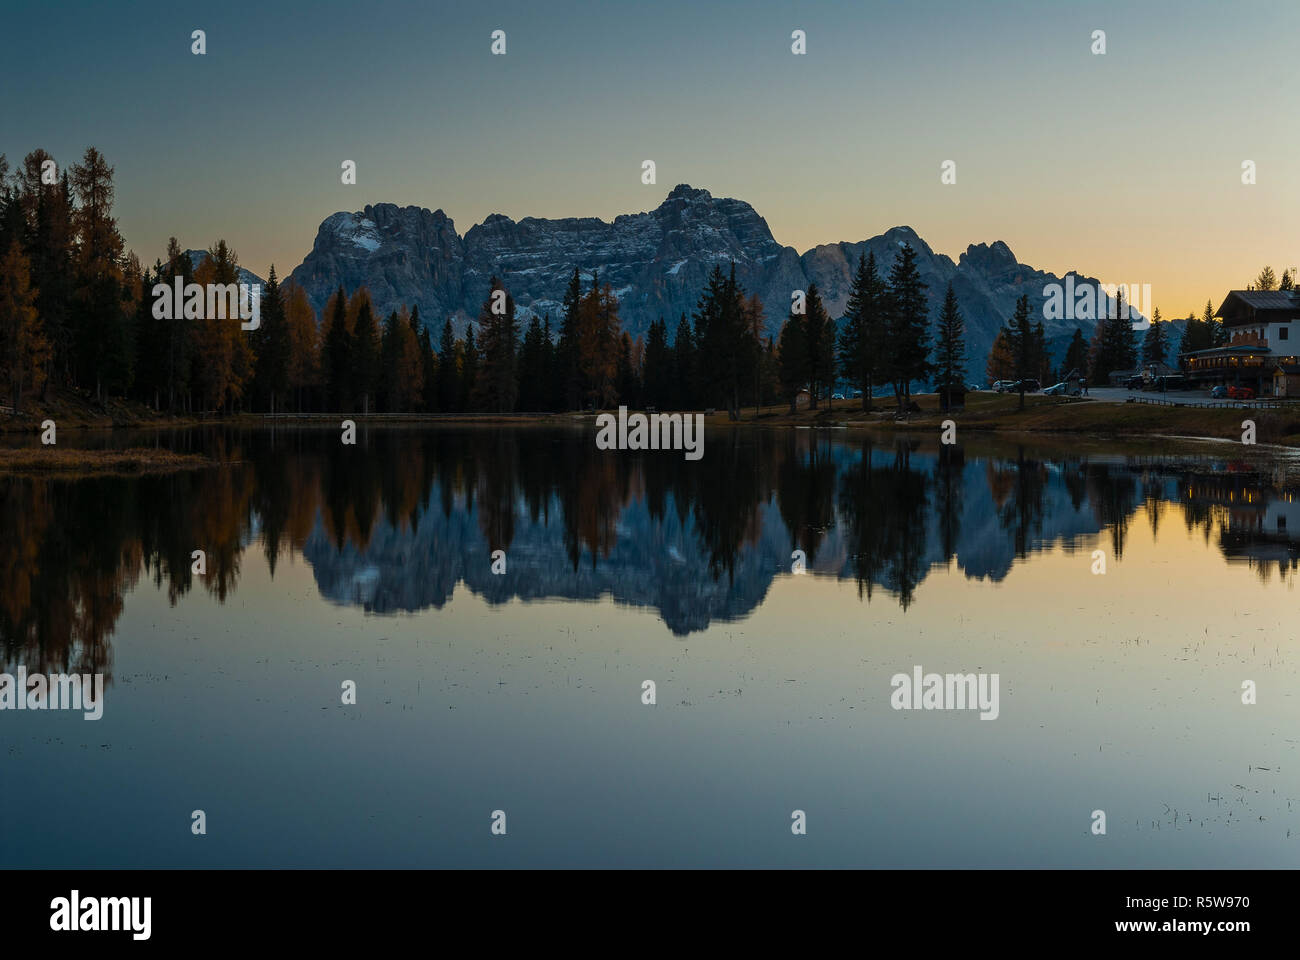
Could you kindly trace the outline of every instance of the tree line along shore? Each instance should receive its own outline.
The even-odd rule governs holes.
[[[519,318],[507,285],[495,276],[477,317],[457,325],[446,318],[436,339],[415,305],[378,318],[368,289],[335,290],[318,315],[303,287],[278,280],[274,264],[260,293],[260,323],[248,331],[234,318],[155,309],[155,285],[235,286],[241,278],[237,254],[223,238],[195,263],[174,237],[151,267],[126,248],[113,216],[113,167],[92,147],[79,162],[60,172],[47,152],[33,150],[13,172],[0,155],[0,428],[27,432],[49,417],[64,427],[198,423],[255,416],[387,415],[409,419],[530,422],[576,412],[616,409],[713,410],[730,422],[846,422],[896,429],[919,429],[931,404],[915,388],[966,390],[967,362],[961,307],[950,285],[943,293],[937,323],[930,323],[930,293],[917,271],[915,250],[904,244],[886,271],[869,255],[857,263],[843,317],[832,319],[816,286],[792,293],[791,309],[774,337],[758,297],[745,291],[731,270],[715,265],[691,315],[681,314],[671,332],[664,317],[635,339],[620,325],[618,299],[608,283],[575,267],[557,314]],[[1000,399],[974,394],[959,417],[966,426],[979,429],[1160,431],[1180,426],[1209,435],[1226,432],[1220,412],[1106,409],[1045,411],[1021,396],[1014,412]],[[1031,321],[1028,298],[1022,296],[987,361],[986,374],[1043,379],[1053,376],[1042,321]],[[1127,319],[1101,322],[1089,347],[1078,331],[1064,362],[1084,365],[1097,382],[1137,357],[1131,327]],[[1283,440],[1300,432],[1285,416],[1269,417],[1268,433]],[[897,425],[889,413],[902,412],[915,418]],[[1147,335],[1144,354],[1165,340]],[[834,399],[837,389],[850,392],[852,400]]]

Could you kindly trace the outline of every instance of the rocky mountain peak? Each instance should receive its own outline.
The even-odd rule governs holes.
[[[999,240],[990,245],[982,243],[969,245],[966,251],[959,257],[959,265],[968,265],[974,269],[985,271],[1002,272],[1019,266],[1016,257],[1005,242]]]
[[[890,247],[901,247],[906,244],[927,257],[932,256],[933,252],[929,245],[921,238],[914,228],[906,225],[898,225],[887,230],[881,237]],[[893,254],[885,258],[881,269],[887,270],[893,259]],[[877,258],[879,264],[881,259],[878,253]]]
[[[705,201],[711,200],[712,196],[708,190],[700,188],[694,188],[687,184],[679,184],[669,193],[665,201],[665,204],[671,201],[681,199],[692,201],[700,200]]]
[[[881,274],[887,277],[904,243],[916,250],[918,270],[927,289],[932,315],[937,315],[946,285],[952,284],[966,319],[968,352],[976,379],[999,328],[1013,313],[1017,297],[1027,292],[1035,309],[1041,309],[1043,284],[1058,279],[1019,262],[1005,242],[971,244],[957,262],[933,251],[911,226],[899,224],[868,240],[822,245],[802,254],[777,242],[764,219],[744,200],[714,197],[709,191],[678,183],[659,206],[650,212],[620,215],[611,222],[592,217],[514,219],[496,212],[461,236],[444,211],[383,203],[329,216],[321,225],[311,252],[290,277],[306,290],[318,312],[339,284],[349,291],[366,284],[380,316],[401,306],[419,306],[422,320],[436,329],[448,318],[460,335],[488,294],[490,277],[497,275],[511,292],[521,321],[548,313],[557,321],[562,299],[575,267],[587,278],[594,271],[617,294],[622,327],[636,339],[661,315],[673,328],[680,314],[692,314],[712,268],[736,263],[737,280],[763,302],[768,334],[777,335],[789,308],[791,292],[815,282],[833,318],[841,317],[859,257],[871,251]],[[1074,325],[1057,330],[1047,321],[1049,336],[1072,333]]]

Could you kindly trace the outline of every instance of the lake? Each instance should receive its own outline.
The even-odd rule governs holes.
[[[0,710],[2,867],[1284,867],[1300,861],[1300,784],[1296,569],[1300,554],[1300,488],[1291,463],[1256,447],[990,439],[958,445],[838,430],[710,429],[699,462],[672,451],[596,450],[594,429],[362,426],[352,447],[333,429],[198,430],[90,437],[93,445],[149,443],[218,455],[227,466],[153,476],[79,479],[0,477],[0,639],[6,671],[103,673],[103,718],[91,722],[75,711]],[[923,673],[997,675],[997,717],[972,709],[895,709],[893,677]],[[205,812],[206,835],[191,832],[194,810]]]

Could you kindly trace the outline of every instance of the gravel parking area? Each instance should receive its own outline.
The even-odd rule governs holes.
[[[1089,398],[1100,402],[1125,403],[1131,398],[1142,398],[1155,399],[1192,405],[1223,404],[1227,400],[1210,398],[1208,390],[1178,391],[1162,392],[1154,391],[1131,390],[1121,387],[1106,387],[1089,390]]]

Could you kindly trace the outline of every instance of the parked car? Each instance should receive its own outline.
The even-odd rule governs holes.
[[[1023,384],[1023,388],[1026,393],[1033,393],[1041,391],[1041,386],[1038,380],[1034,379],[1026,379],[1022,381],[1017,381],[1013,389],[1015,392],[1019,392],[1021,388],[1021,384]]]
[[[845,396],[841,393],[833,393],[831,400],[846,400]]]
[[[1143,375],[1139,374],[1127,378],[1124,383],[1125,387],[1130,390],[1138,389],[1142,389],[1145,383],[1145,379]]]
[[[1210,398],[1215,399],[1228,399],[1228,387],[1224,385],[1215,385],[1210,391]]]
[[[999,380],[994,382],[993,386],[993,390],[1000,393],[1004,393],[1009,391],[1015,386],[1015,381],[1009,380]]]
[[[1165,375],[1155,378],[1152,388],[1161,392],[1176,391],[1187,390],[1187,383],[1185,377],[1180,374],[1175,374],[1171,375]]]
[[[1044,395],[1055,396],[1061,396],[1066,395],[1067,389],[1067,384],[1063,382],[1059,382],[1043,390]]]
[[[972,383],[968,385],[968,391],[981,391],[986,389],[983,385]]]
[[[1228,399],[1241,400],[1255,400],[1255,392],[1252,387],[1232,385],[1227,388]]]

